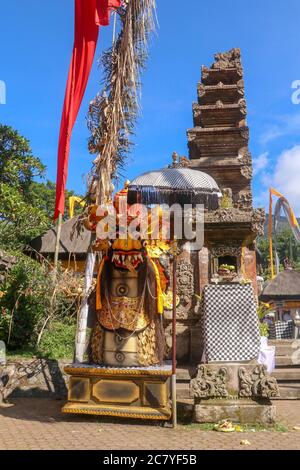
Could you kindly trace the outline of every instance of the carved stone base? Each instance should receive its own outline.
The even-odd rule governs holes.
[[[225,363],[203,364],[198,366],[196,377],[191,380],[190,387],[190,391],[191,395],[194,399],[194,418],[196,422],[202,423],[206,422],[211,423],[216,423],[223,419],[230,419],[235,422],[247,423],[251,424],[258,423],[269,424],[275,421],[276,407],[272,405],[270,399],[279,396],[277,381],[267,373],[265,367],[260,365],[255,361],[248,363]]]
[[[270,402],[263,403],[256,403],[255,401],[249,400],[245,403],[240,400],[233,401],[221,400],[203,400],[200,404],[196,404],[194,408],[194,421],[198,423],[217,423],[222,420],[228,419],[234,423],[249,424],[260,424],[269,425],[274,423],[276,418],[276,406],[271,404]]]

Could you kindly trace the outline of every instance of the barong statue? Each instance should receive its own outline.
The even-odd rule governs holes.
[[[96,291],[96,319],[91,340],[91,362],[113,367],[126,367],[149,366],[162,364],[165,356],[165,341],[163,319],[164,301],[167,305],[170,295],[169,288],[169,278],[162,259],[170,249],[170,244],[161,240],[143,240],[141,235],[133,239],[129,236],[121,238],[122,228],[121,220],[125,217],[128,223],[133,220],[130,214],[130,207],[127,203],[127,188],[116,194],[113,204],[116,216],[116,239],[96,239],[94,250],[99,251],[102,259],[98,271]],[[97,205],[89,208],[89,214],[85,222],[86,227],[95,232],[97,223],[102,222],[107,213],[104,209],[99,217]],[[136,227],[137,234],[140,229],[138,221]]]

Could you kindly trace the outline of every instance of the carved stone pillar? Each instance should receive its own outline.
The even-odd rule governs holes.
[[[256,258],[256,253],[253,247],[252,249],[251,249],[247,247],[244,248],[243,256],[243,260],[245,275],[245,277],[251,280],[252,282],[253,287],[255,295],[257,295],[258,288],[257,283],[257,279]]]
[[[191,358],[191,332],[193,328],[199,320],[199,296],[200,292],[199,287],[199,252],[192,252],[184,250],[178,255],[177,272],[177,293],[179,301],[177,308],[177,361],[182,364],[190,362]],[[164,315],[167,322],[165,331],[166,335],[167,346],[171,347],[172,342],[171,337],[172,327],[171,329],[172,310],[166,310]],[[171,271],[170,276],[173,276]]]

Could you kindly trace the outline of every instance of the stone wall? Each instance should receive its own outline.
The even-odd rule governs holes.
[[[64,367],[72,361],[70,360],[60,361],[44,359],[37,359],[33,358],[29,359],[9,362],[5,365],[0,366],[0,401],[18,397],[25,397],[66,398],[67,394],[67,387],[68,377],[64,372]]]

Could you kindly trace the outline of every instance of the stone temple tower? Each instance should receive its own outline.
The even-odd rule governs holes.
[[[248,148],[249,138],[249,131],[246,120],[246,106],[240,49],[234,49],[228,52],[216,54],[214,62],[210,68],[203,66],[201,81],[198,86],[198,102],[193,105],[193,115],[194,127],[188,130],[189,161],[184,160],[184,164],[208,174],[216,181],[223,194],[218,210],[209,210],[205,211],[204,247],[200,252],[184,253],[179,257],[178,282],[179,291],[195,293],[198,297],[202,295],[204,287],[213,282],[220,274],[224,266],[233,266],[238,277],[252,283],[255,293],[257,289],[256,256],[256,236],[263,234],[265,215],[263,209],[254,209],[252,199],[252,159]],[[200,332],[198,328],[197,310],[192,302],[184,302],[184,296],[178,308],[178,329],[180,333],[178,341],[179,360],[198,361],[199,357]],[[181,274],[180,268],[184,269],[185,276]]]
[[[232,201],[233,207],[244,210],[248,210],[252,208],[251,180],[252,176],[252,160],[248,149],[249,131],[246,121],[246,104],[244,90],[243,71],[241,61],[240,49],[234,49],[226,53],[215,54],[215,61],[210,68],[202,66],[202,79],[198,86],[198,102],[193,105],[194,128],[188,131],[188,139],[190,155],[192,166],[211,175],[217,182],[220,188]]]

